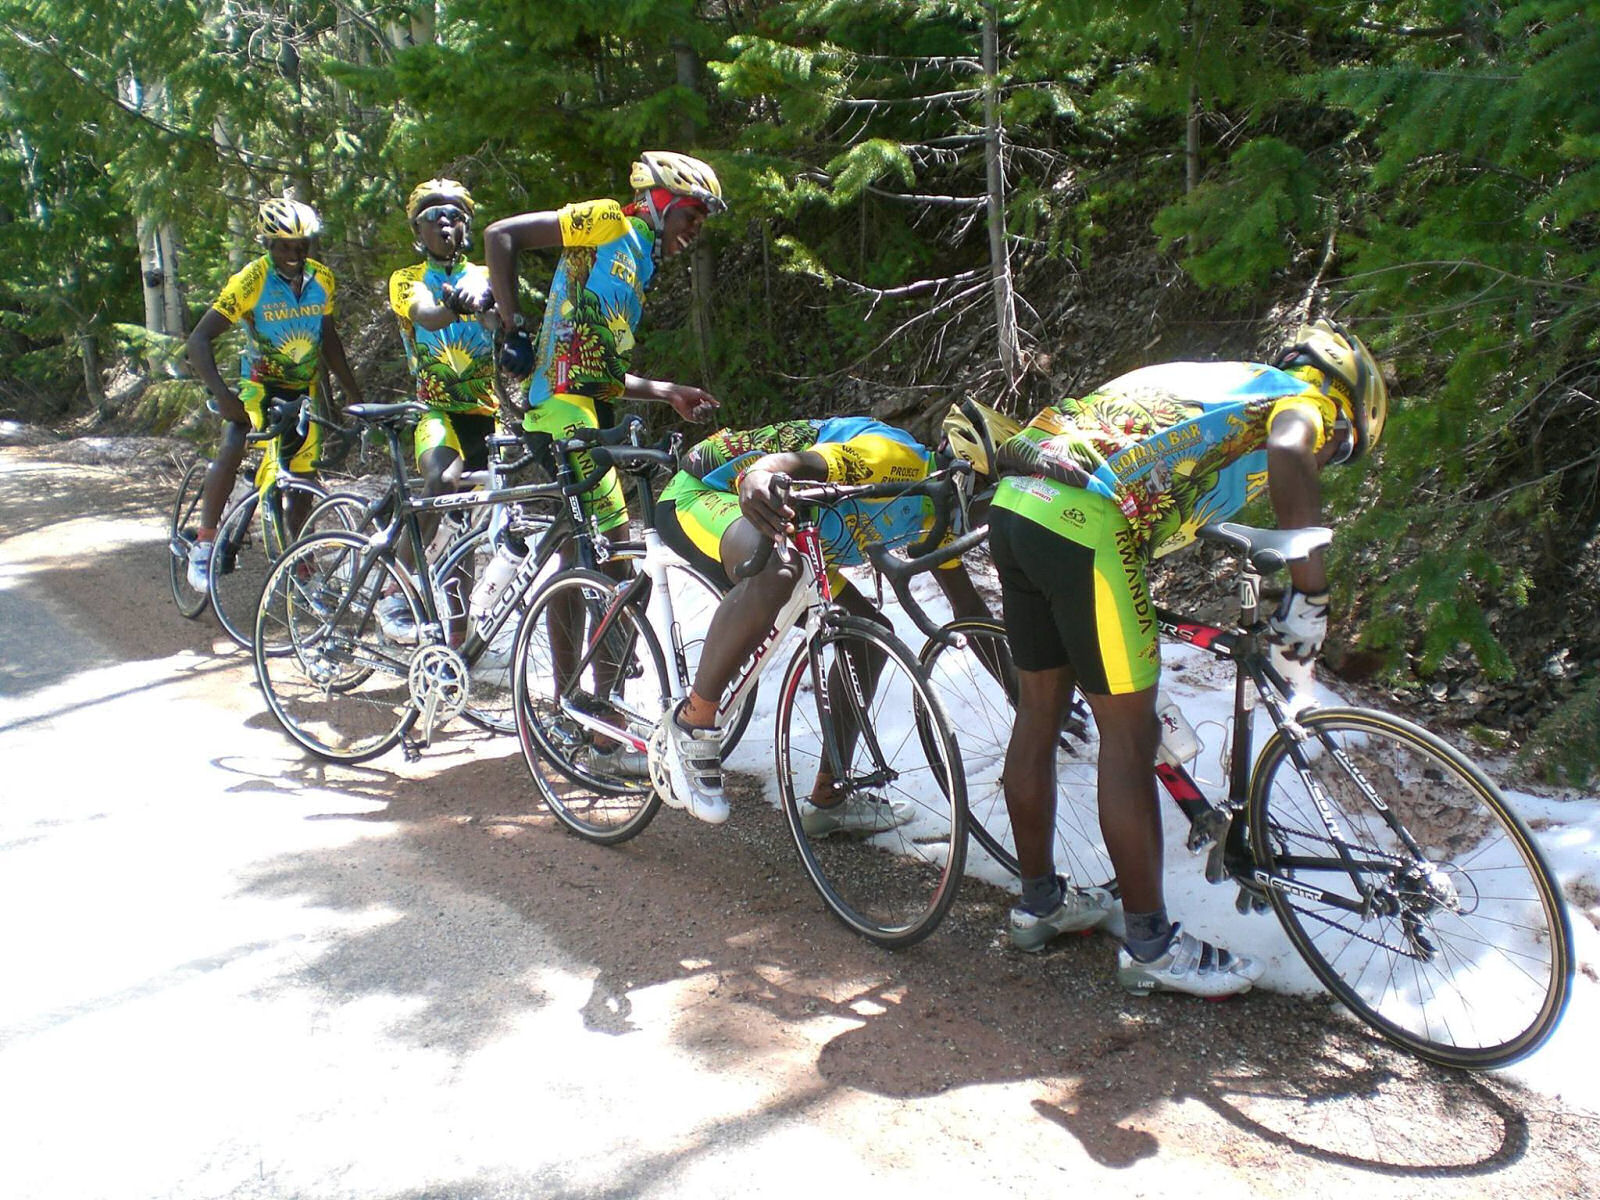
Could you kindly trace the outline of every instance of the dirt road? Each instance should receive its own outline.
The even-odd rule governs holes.
[[[1013,953],[1002,939],[1005,897],[975,886],[932,940],[898,956],[867,946],[830,920],[804,880],[776,813],[745,789],[729,825],[713,830],[670,811],[629,845],[604,851],[565,835],[535,803],[513,744],[463,730],[409,765],[396,754],[352,770],[331,768],[296,753],[259,702],[246,658],[224,651],[214,622],[181,620],[167,593],[161,482],[159,454],[133,466],[87,466],[0,450],[0,1105],[0,1194],[9,1197],[562,1197],[1203,1195],[1417,1197],[1592,1195],[1600,1173],[1596,1116],[1500,1079],[1441,1072],[1393,1051],[1320,1003],[1259,994],[1225,1004],[1125,997],[1114,983],[1109,942],[1077,939],[1040,960]]]

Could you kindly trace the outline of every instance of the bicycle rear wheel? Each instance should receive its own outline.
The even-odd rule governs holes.
[[[661,803],[650,782],[647,741],[671,702],[664,657],[652,632],[633,605],[617,607],[618,583],[598,572],[576,569],[557,574],[534,596],[518,627],[513,653],[513,709],[522,754],[540,794],[561,823],[584,840],[611,845],[636,836],[654,817]]]
[[[942,701],[960,751],[965,770],[970,834],[991,858],[1013,876],[1020,874],[1003,784],[1003,770],[1014,718],[1017,679],[1003,625],[987,619],[960,619],[943,627],[965,642],[955,647],[936,639],[925,644],[920,657],[932,688]],[[1057,788],[1053,854],[1056,867],[1080,886],[1099,886],[1116,892],[1115,874],[1100,832],[1097,798],[1098,739],[1090,709],[1076,692],[1073,710],[1063,725],[1056,756]]]
[[[1265,743],[1252,773],[1249,821],[1257,867],[1269,875],[1267,894],[1291,941],[1329,991],[1382,1035],[1426,1059],[1450,1066],[1481,1069],[1506,1065],[1534,1051],[1556,1027],[1568,999],[1573,968],[1570,928],[1556,883],[1529,833],[1490,780],[1465,757],[1430,732],[1380,712],[1351,708],[1319,710],[1299,717],[1309,780],[1296,768],[1289,741],[1277,732]],[[1330,834],[1321,814],[1326,809],[1338,832]]]
[[[410,605],[410,615],[420,628],[422,618],[412,585],[390,557],[378,557],[363,576],[360,567],[367,544],[357,535],[332,533],[301,540],[277,561],[266,581],[254,636],[256,675],[272,711],[292,739],[323,758],[345,762],[365,761],[389,750],[411,727],[420,715],[412,702],[408,676],[414,646],[390,644],[382,635],[372,609],[391,583]]]
[[[878,945],[895,948],[911,945],[929,935],[953,904],[965,863],[967,822],[962,763],[939,701],[904,644],[875,622],[851,617],[828,617],[825,626],[801,645],[784,675],[776,720],[776,763],[783,808],[804,867],[829,909],[846,925]],[[855,809],[865,814],[860,826],[829,829],[830,819],[808,804],[820,771],[832,775],[834,795],[842,796],[841,815]]]
[[[285,508],[297,499],[304,510],[327,498],[323,488],[308,481],[280,475],[264,493],[255,492],[236,505],[218,529],[210,575],[210,600],[225,631],[236,644],[247,649],[252,645],[258,609],[267,575],[290,541]]]
[[[172,594],[179,614],[192,620],[202,612],[208,601],[208,591],[189,587],[187,576],[189,550],[194,546],[199,524],[203,486],[210,462],[203,459],[192,463],[183,476],[174,504],[169,525],[169,571]]]

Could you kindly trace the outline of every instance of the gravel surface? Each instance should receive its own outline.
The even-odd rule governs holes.
[[[974,883],[930,941],[897,955],[865,944],[831,920],[804,878],[783,824],[750,778],[733,777],[734,819],[715,830],[667,810],[635,841],[606,850],[565,835],[535,801],[513,742],[453,730],[414,764],[395,753],[358,768],[334,768],[298,754],[261,705],[250,668],[208,616],[184,622],[168,595],[163,509],[175,481],[167,451],[119,456],[114,467],[17,448],[0,451],[0,904],[0,1195],[7,1197],[440,1197],[906,1195],[1037,1196],[1068,1189],[1127,1196],[1589,1196],[1600,1178],[1595,1115],[1496,1078],[1436,1070],[1388,1047],[1322,1002],[1259,994],[1224,1003],[1126,997],[1114,983],[1112,943],[1080,937],[1037,959],[1012,952],[1002,935],[1007,895]]]

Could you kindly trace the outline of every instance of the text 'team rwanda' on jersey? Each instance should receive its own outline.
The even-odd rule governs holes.
[[[852,485],[898,481],[910,484],[924,479],[933,470],[933,454],[905,431],[864,416],[782,422],[748,431],[720,430],[694,447],[684,459],[684,467],[664,491],[661,499],[683,502],[703,488],[735,493],[739,475],[758,459],[768,454],[811,451],[827,463],[827,482]],[[849,501],[820,510],[819,535],[827,562],[832,566],[857,566],[867,561],[865,548],[881,542],[896,546],[923,537],[935,522],[932,502],[923,496],[877,501]]]
[[[415,326],[409,313],[419,297],[439,306],[444,285],[460,286],[465,281],[473,291],[487,291],[487,277],[483,267],[459,261],[452,271],[430,260],[399,269],[389,277],[389,303],[398,320],[418,400],[439,411],[492,415],[498,407],[494,389],[494,340],[476,315],[460,317],[437,331]]]
[[[643,307],[643,297],[654,271],[654,234],[643,219],[627,215],[615,200],[597,200],[568,205],[557,212],[563,248],[551,285],[527,396],[531,408],[553,395],[573,392],[608,402],[623,393]]]
[[[323,318],[334,314],[335,277],[327,267],[313,260],[306,261],[299,295],[272,267],[270,256],[264,256],[248,264],[228,281],[212,307],[232,324],[243,322],[245,335],[241,364],[241,377],[272,388],[302,392],[312,391],[319,371]]]
[[[1043,409],[1017,437],[1032,441],[1046,455],[1073,463],[1090,475],[1088,490],[1112,500],[1127,519],[1137,544],[1146,557],[1159,557],[1192,543],[1200,526],[1230,517],[1263,490],[1267,483],[1266,438],[1273,417],[1287,407],[1303,411],[1317,426],[1316,448],[1320,450],[1337,416],[1337,404],[1316,386],[1282,370],[1256,363],[1180,363],[1145,367],[1118,378],[1080,399],[1069,399]],[[999,488],[993,503],[1063,533],[1062,516],[1083,493],[1077,488],[1035,475],[1009,477]]]

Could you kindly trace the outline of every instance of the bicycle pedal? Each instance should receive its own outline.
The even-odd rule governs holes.
[[[402,749],[404,760],[411,763],[420,761],[422,754],[422,745],[408,736],[402,739]]]

